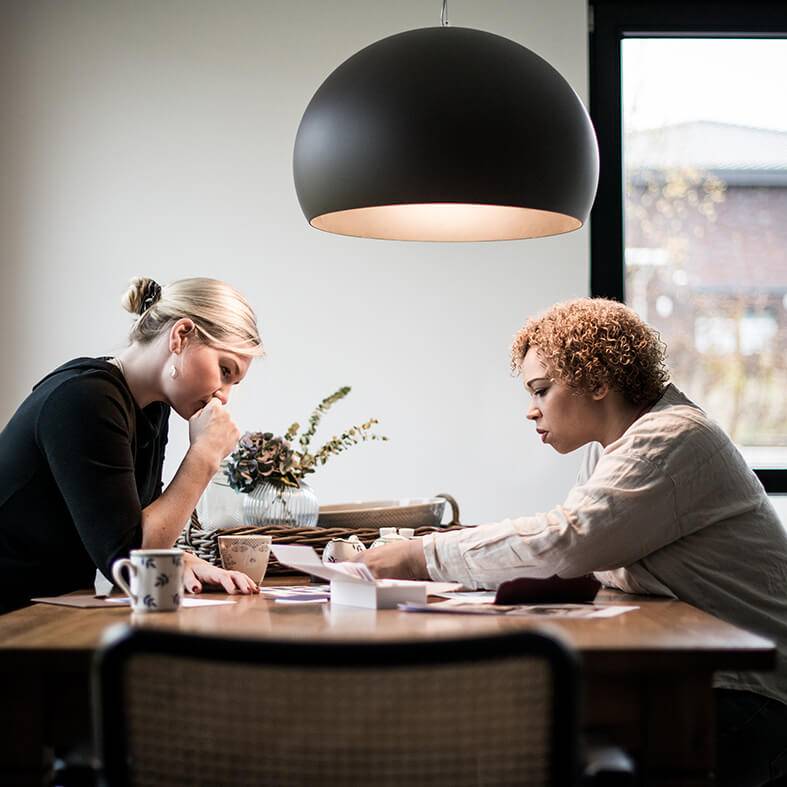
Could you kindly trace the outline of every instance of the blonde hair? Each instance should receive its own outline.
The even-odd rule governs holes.
[[[669,378],[665,362],[666,347],[655,330],[651,328],[631,309],[615,301],[599,298],[582,298],[556,304],[543,314],[529,320],[514,338],[511,354],[512,372],[518,374],[528,349],[536,346],[540,358],[558,380],[577,390],[592,392],[605,383],[620,392],[631,404],[643,404],[659,398]]]
[[[256,315],[245,298],[227,283],[211,278],[193,278],[178,280],[162,287],[151,278],[137,277],[132,280],[121,302],[124,309],[137,316],[129,335],[130,341],[144,344],[152,341],[179,319],[188,318],[194,322],[197,333],[206,344],[245,356],[258,356],[263,354],[262,344],[256,322]]]

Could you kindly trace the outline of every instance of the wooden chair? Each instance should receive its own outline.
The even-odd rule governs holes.
[[[482,638],[370,643],[251,641],[196,636],[121,626],[111,631],[97,656],[94,672],[98,745],[103,774],[110,787],[130,785],[370,785],[424,786],[501,785],[571,785],[580,782],[578,719],[579,670],[576,655],[552,636],[534,631],[505,633]]]

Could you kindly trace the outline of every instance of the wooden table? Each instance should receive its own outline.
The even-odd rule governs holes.
[[[213,635],[286,639],[393,640],[466,636],[545,624],[523,619],[417,614],[327,605],[292,606],[276,604],[261,597],[238,597],[235,605],[183,609],[173,614],[132,615],[127,608],[78,609],[40,604],[0,616],[0,669],[5,685],[0,706],[0,784],[40,784],[45,780],[52,746],[67,747],[89,731],[89,670],[92,655],[105,629],[120,622]],[[586,694],[583,727],[625,747],[636,759],[644,785],[712,785],[714,742],[712,672],[721,669],[772,669],[776,652],[771,642],[718,620],[686,604],[664,599],[628,596],[604,590],[598,602],[640,606],[638,610],[610,619],[549,621],[548,627],[561,633],[581,653]],[[280,576],[265,584],[283,584]]]

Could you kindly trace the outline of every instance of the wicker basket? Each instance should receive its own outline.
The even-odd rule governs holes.
[[[446,502],[451,508],[451,525],[460,523],[459,503],[450,495],[442,493],[431,498],[402,500],[381,500],[320,506],[318,526],[326,528],[366,528],[399,527],[414,528],[430,526],[435,527],[441,526]]]
[[[193,553],[214,565],[221,565],[218,549],[218,535],[271,535],[273,543],[281,543],[312,546],[321,555],[324,548],[331,539],[348,537],[354,534],[367,548],[379,535],[378,528],[343,527],[329,528],[295,528],[283,526],[246,526],[208,531],[202,528],[195,511],[189,523],[177,541],[176,546]],[[293,574],[293,569],[281,565],[271,553],[266,575],[285,574]],[[435,532],[446,532],[460,528],[459,523],[440,527],[427,526],[415,528],[415,535],[420,536]]]

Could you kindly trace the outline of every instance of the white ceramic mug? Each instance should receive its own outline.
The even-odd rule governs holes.
[[[115,561],[112,567],[112,575],[116,584],[129,595],[133,612],[176,611],[180,606],[183,593],[183,552],[179,549],[140,549],[131,551],[129,559],[122,559]],[[130,576],[130,583],[126,583],[123,573],[124,567],[128,569]]]
[[[236,570],[246,574],[259,586],[265,575],[270,555],[271,536],[250,534],[252,535],[234,535],[218,536],[218,542],[219,550],[223,566],[227,570]]]
[[[322,559],[323,563],[331,563],[342,562],[351,560],[354,556],[366,550],[365,546],[355,534],[346,539],[331,539],[326,545],[322,554]]]

